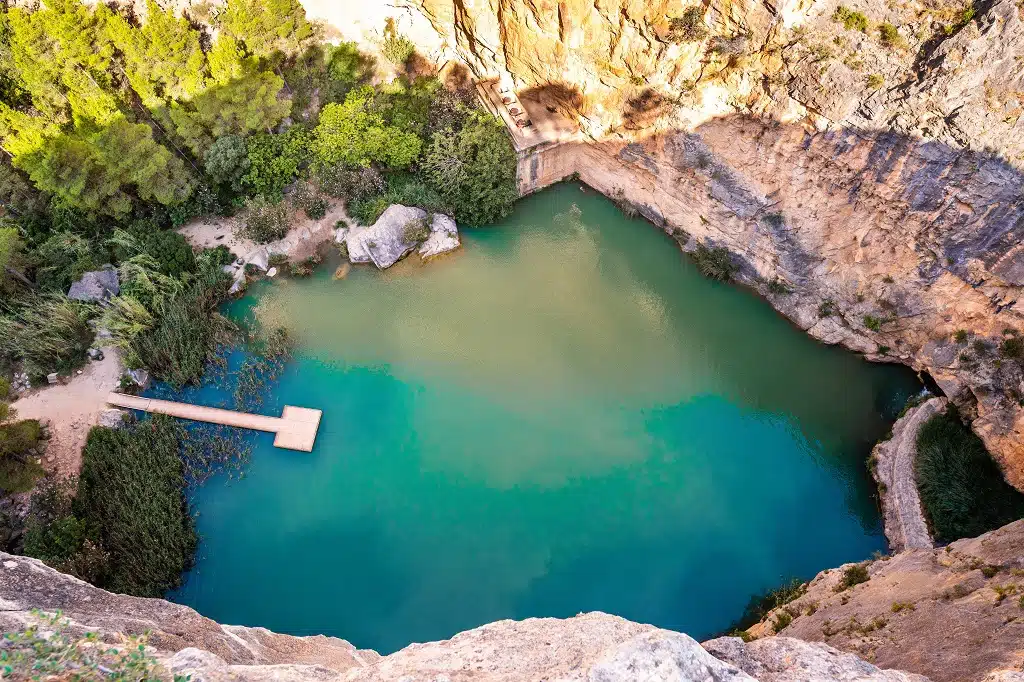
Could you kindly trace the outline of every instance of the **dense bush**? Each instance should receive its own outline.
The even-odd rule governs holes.
[[[94,270],[104,262],[95,252],[95,246],[82,236],[69,232],[57,232],[49,237],[33,251],[30,257],[35,267],[35,278],[40,287],[47,290],[66,292],[72,283],[80,278],[86,271]]]
[[[314,188],[306,184],[301,184],[296,190],[293,195],[292,200],[295,206],[303,211],[309,219],[316,220],[322,219],[326,215],[327,203]]]
[[[24,420],[16,423],[0,424],[0,491],[7,493],[15,493],[29,491],[37,479],[43,474],[43,470],[30,451],[38,446],[41,433],[40,423],[36,420]]]
[[[195,272],[196,264],[194,253],[190,244],[182,235],[172,230],[158,230],[150,233],[146,236],[143,248],[156,262],[161,273],[173,277],[181,277],[182,273]]]
[[[350,202],[347,206],[349,215],[361,224],[366,225],[374,223],[389,205],[396,204],[419,207],[431,212],[447,213],[451,210],[440,194],[416,176],[400,174],[391,176],[387,182],[387,188],[382,194],[370,195]]]
[[[377,111],[374,91],[367,86],[352,89],[342,104],[334,103],[326,105],[321,112],[319,124],[314,131],[315,139],[312,144],[316,165],[321,168],[332,167],[340,164],[351,167],[365,167],[375,163],[394,169],[407,168],[420,154],[422,141],[416,134],[386,123],[382,114]]]
[[[915,462],[915,474],[923,506],[936,539],[942,543],[965,537],[972,537],[1024,517],[1024,496],[1006,483],[998,466],[993,460],[978,437],[962,423],[955,409],[951,407],[946,413],[935,415],[923,425],[917,435],[917,456]]]
[[[435,133],[422,164],[424,173],[458,221],[478,225],[493,223],[508,215],[518,194],[516,182],[516,154],[502,124],[489,115],[473,112],[457,134],[450,130]]]
[[[321,169],[317,172],[316,181],[321,191],[330,196],[351,201],[357,201],[376,195],[382,195],[387,188],[386,181],[379,171],[371,167],[363,168],[349,169],[341,165],[336,165]]]
[[[308,131],[299,126],[293,126],[284,133],[254,135],[246,141],[248,169],[240,181],[251,193],[261,195],[271,200],[280,200],[286,187],[298,177],[300,168],[307,160],[312,137]]]
[[[244,139],[238,135],[229,134],[218,138],[207,150],[204,156],[204,167],[207,174],[213,182],[229,186],[236,193],[242,191],[241,179],[248,172],[251,161],[248,156],[248,150]]]
[[[286,236],[289,228],[289,213],[287,205],[281,201],[273,202],[261,195],[248,200],[246,204],[246,217],[242,235],[258,243],[266,243],[278,240]]]
[[[184,495],[185,482],[183,465],[178,453],[183,435],[182,428],[171,417],[157,416],[122,430],[94,427],[90,432],[83,453],[83,463],[75,504],[77,514],[87,525],[96,526],[101,546],[110,555],[109,571],[103,581],[102,587],[115,592],[155,598],[180,585],[182,573],[191,566],[198,541]]]
[[[844,6],[840,5],[835,11],[833,15],[833,21],[843,24],[847,30],[857,30],[866,33],[868,30],[869,22],[866,16],[861,12],[852,10]]]

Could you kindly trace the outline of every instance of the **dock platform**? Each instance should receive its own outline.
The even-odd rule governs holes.
[[[323,411],[316,409],[285,406],[281,417],[273,417],[222,409],[116,393],[110,393],[107,398],[109,405],[153,413],[164,414],[179,418],[275,433],[274,447],[307,452],[312,452]]]

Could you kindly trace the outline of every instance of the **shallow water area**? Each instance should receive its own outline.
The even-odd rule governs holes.
[[[803,576],[886,549],[864,459],[919,383],[906,368],[872,365],[850,353],[815,343],[749,291],[704,279],[670,238],[641,220],[626,219],[609,201],[577,185],[562,185],[521,201],[502,226],[462,231],[462,251],[425,265],[414,256],[383,273],[359,265],[342,281],[325,265],[310,279],[260,284],[229,310],[290,328],[298,342],[295,358],[269,392],[262,413],[277,415],[285,404],[324,410],[316,447],[311,454],[274,449],[271,435],[259,435],[245,479],[213,479],[192,493],[201,543],[196,566],[172,598],[222,623],[262,626],[278,632],[333,635],[384,653],[504,618],[560,616],[598,610],[707,638],[738,618],[750,597],[790,576]],[[225,398],[223,385],[209,385],[188,396],[211,405]]]

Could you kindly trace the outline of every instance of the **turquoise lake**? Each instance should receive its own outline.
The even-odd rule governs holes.
[[[864,460],[919,383],[907,369],[869,364],[853,354],[815,343],[748,290],[706,280],[668,236],[641,220],[625,218],[608,200],[576,185],[562,185],[521,201],[501,226],[462,232],[462,252],[425,265],[415,256],[383,273],[362,265],[335,282],[332,263],[308,279],[259,284],[229,311],[289,327],[298,343],[294,357],[261,409],[275,416],[286,403],[325,411],[316,446],[311,454],[273,449],[271,435],[258,435],[244,479],[214,478],[191,493],[201,540],[196,566],[172,598],[222,623],[262,626],[285,634],[330,634],[387,654],[413,642],[437,640],[497,619],[557,616],[600,610],[705,638],[739,618],[749,598],[791,576],[801,577],[887,549]],[[225,395],[220,385],[187,392],[189,398],[214,404]]]

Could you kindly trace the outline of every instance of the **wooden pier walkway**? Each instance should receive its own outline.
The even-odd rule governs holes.
[[[169,415],[174,417],[255,430],[276,433],[274,445],[279,448],[311,452],[315,441],[322,412],[317,409],[285,406],[281,417],[272,417],[234,411],[116,393],[110,393],[106,399],[109,404],[119,407]]]

